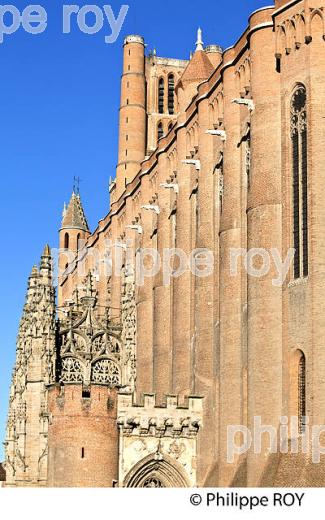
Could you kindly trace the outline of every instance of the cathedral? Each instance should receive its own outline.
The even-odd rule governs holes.
[[[240,487],[325,486],[325,466],[322,456],[315,462],[313,438],[306,441],[307,432],[325,432],[325,410],[325,151],[323,131],[325,116],[325,0],[275,0],[275,5],[252,12],[246,30],[232,46],[224,50],[218,44],[204,46],[202,32],[199,28],[196,45],[189,61],[158,56],[156,51],[147,52],[143,36],[131,34],[125,38],[119,121],[119,144],[116,176],[109,183],[110,210],[94,231],[89,229],[78,188],[64,210],[57,250],[45,246],[39,265],[32,268],[17,340],[16,360],[12,378],[5,444],[5,487]],[[244,448],[244,440],[255,433],[257,421],[275,431],[275,449],[268,431]]]

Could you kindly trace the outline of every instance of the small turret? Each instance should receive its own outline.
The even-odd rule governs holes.
[[[208,45],[205,49],[205,51],[210,61],[214,67],[215,68],[217,68],[221,62],[222,61],[223,51],[222,47],[214,44],[215,45]]]
[[[68,207],[64,204],[63,216],[61,228],[59,232],[59,245],[60,249],[59,254],[59,283],[64,272],[72,261],[73,261],[77,253],[82,247],[83,243],[86,241],[90,234],[88,223],[84,212],[80,196],[80,194],[73,191]],[[46,255],[45,254],[44,260],[45,262]]]

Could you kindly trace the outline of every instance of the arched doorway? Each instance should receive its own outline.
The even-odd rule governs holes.
[[[169,487],[174,488],[189,487],[189,483],[183,469],[178,462],[167,455],[163,454],[157,458],[157,452],[144,458],[137,464],[132,469],[125,478],[124,487],[155,488],[165,488]]]

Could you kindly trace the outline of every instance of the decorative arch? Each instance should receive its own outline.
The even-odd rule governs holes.
[[[305,20],[303,15],[299,14],[297,17],[296,22],[296,46],[298,49],[305,40]]]
[[[217,97],[218,116],[219,123],[223,118],[224,116],[224,97],[223,92],[219,92],[218,96]]]
[[[174,488],[191,487],[183,469],[179,463],[166,454],[161,454],[155,453],[146,457],[136,464],[130,471],[125,478],[124,483],[124,487],[142,488],[147,487]]]
[[[241,90],[241,66],[239,69],[235,71],[235,77],[236,89],[239,94],[240,94]]]
[[[246,91],[246,92],[250,89],[251,77],[251,64],[249,59],[247,58],[244,63],[244,87]]]
[[[281,57],[286,47],[286,35],[285,26],[281,25],[277,27],[276,36],[276,55],[279,59]]]
[[[294,20],[290,19],[287,23],[287,35],[286,52],[289,54],[296,46],[296,25]]]
[[[325,32],[324,17],[322,11],[319,9],[314,9],[314,10],[311,15],[310,21],[311,25],[311,33],[312,37],[316,36],[317,35],[321,37],[321,38],[324,37]]]

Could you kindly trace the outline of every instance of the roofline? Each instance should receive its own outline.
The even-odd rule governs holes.
[[[249,17],[249,22],[251,18],[251,17],[257,13],[262,11],[271,9],[273,10],[275,9],[275,5],[268,5],[270,6],[265,6],[258,9],[257,9],[251,13]]]

